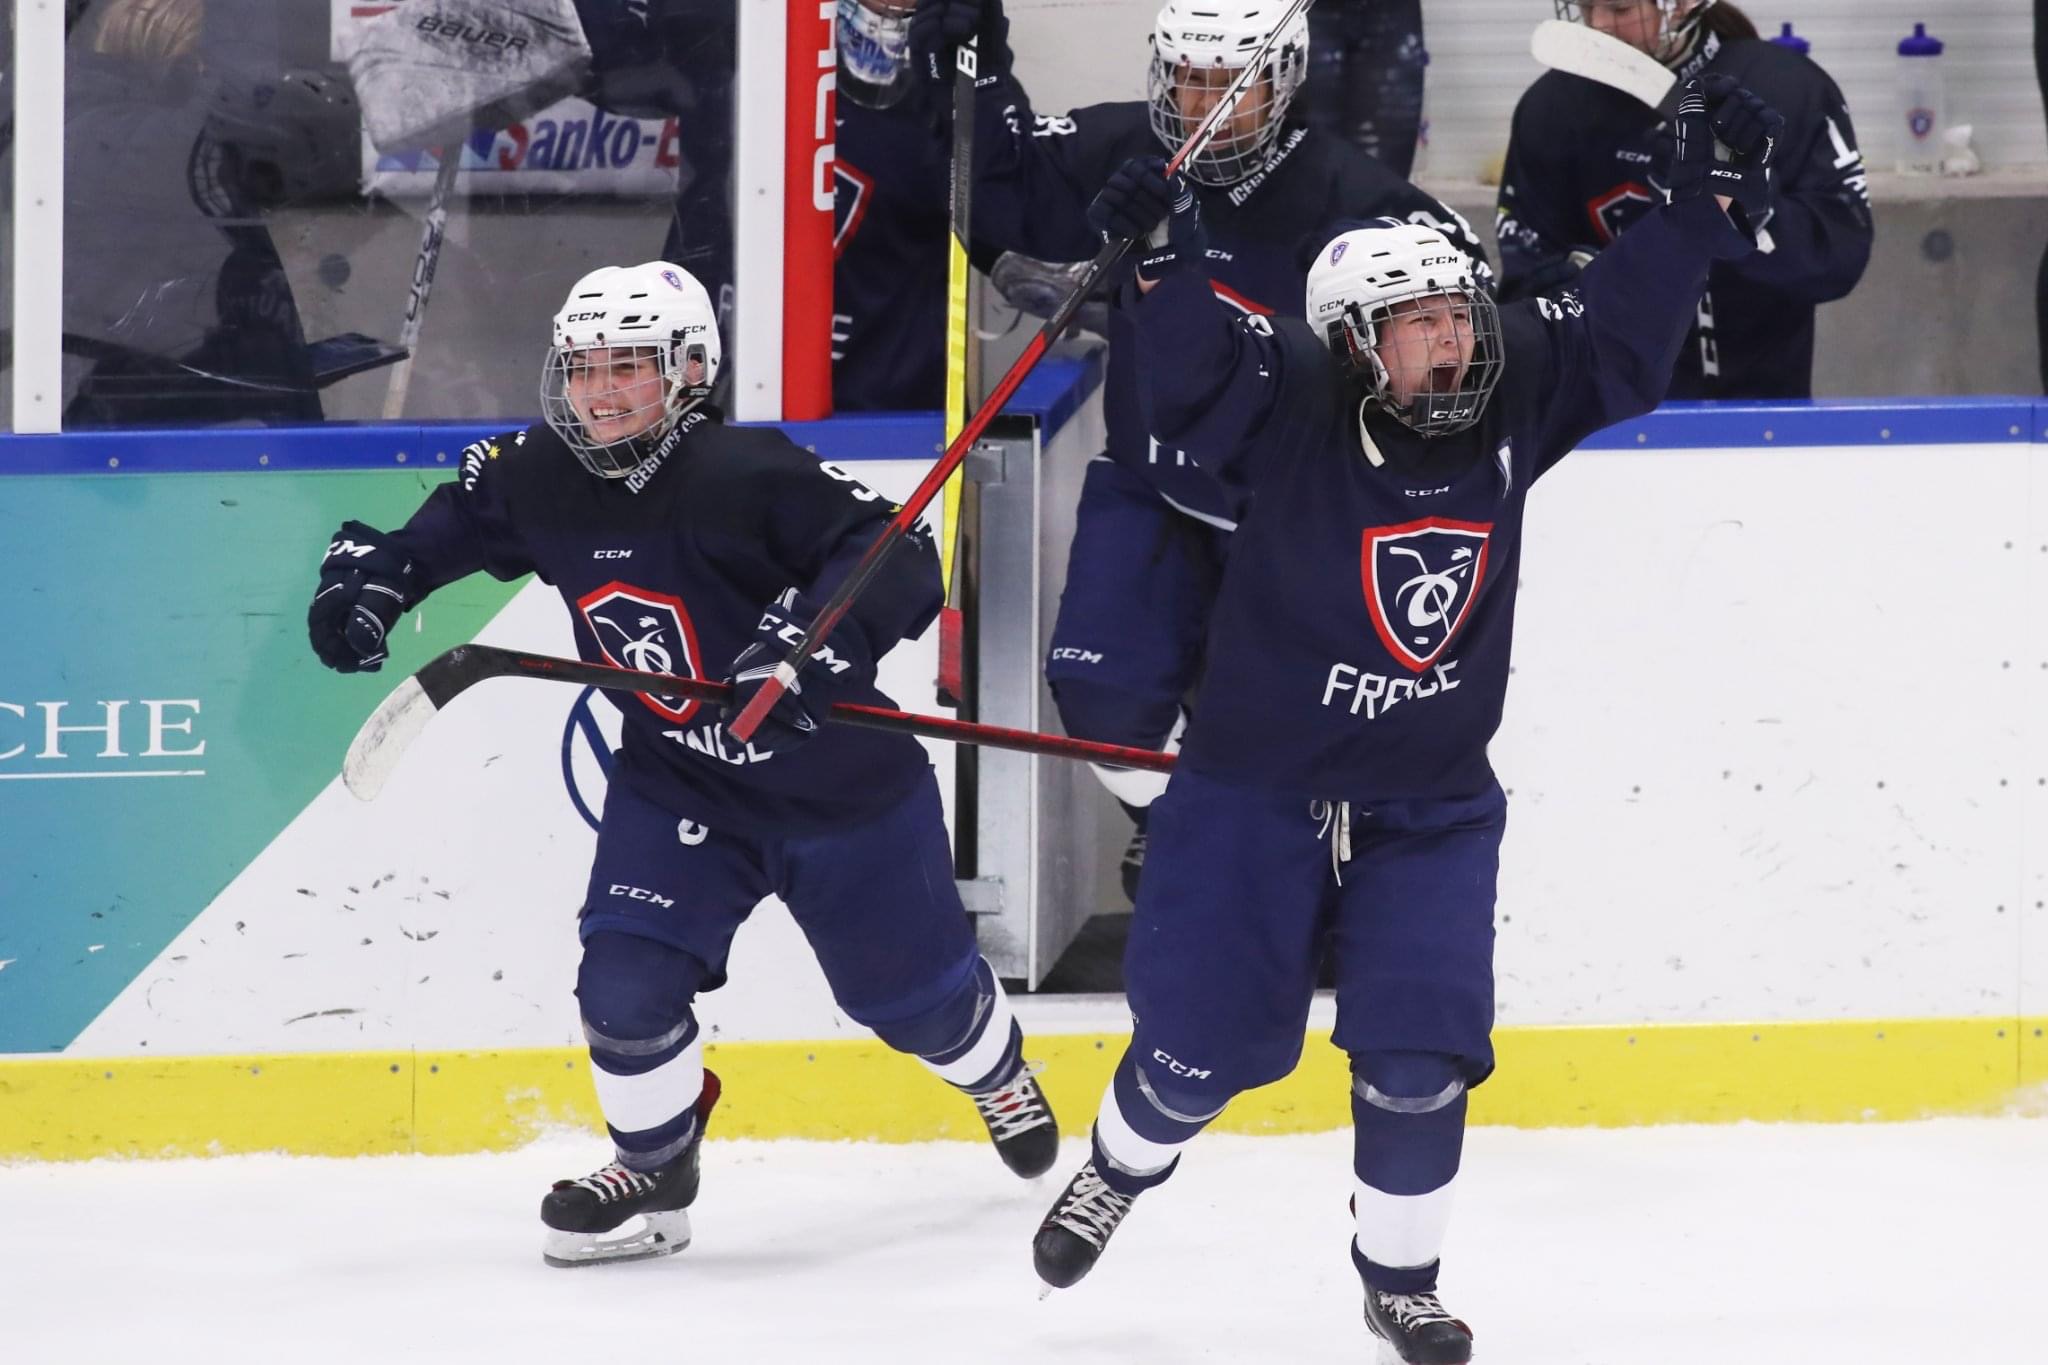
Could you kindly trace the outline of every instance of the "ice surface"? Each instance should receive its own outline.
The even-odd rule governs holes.
[[[254,1365],[410,1362],[753,1362],[1066,1365],[1371,1360],[1345,1240],[1349,1135],[1257,1139],[1218,1134],[1198,1140],[1171,1184],[1142,1198],[1092,1278],[1039,1304],[1027,1254],[1030,1232],[1083,1151],[1074,1139],[1044,1182],[1019,1183],[981,1146],[725,1142],[708,1146],[693,1247],[664,1261],[563,1271],[542,1266],[536,1205],[551,1178],[587,1173],[607,1155],[600,1140],[571,1135],[496,1157],[329,1160],[272,1157],[0,1167],[0,1358],[17,1365]],[[2019,1118],[1871,1125],[1472,1132],[1442,1287],[1447,1304],[1474,1324],[1484,1365],[1759,1365],[1765,1362],[2048,1362],[2048,1120]]]

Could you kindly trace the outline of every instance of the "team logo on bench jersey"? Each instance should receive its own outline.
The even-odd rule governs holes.
[[[1366,529],[1362,543],[1362,588],[1376,632],[1391,656],[1416,673],[1426,670],[1441,656],[1465,619],[1484,579],[1491,525],[1432,518],[1396,526]]]
[[[614,581],[582,597],[577,605],[605,660],[618,667],[692,678],[702,678],[694,626],[684,604],[676,597]],[[689,720],[702,703],[683,697],[641,695],[639,699],[660,717],[679,723]]]

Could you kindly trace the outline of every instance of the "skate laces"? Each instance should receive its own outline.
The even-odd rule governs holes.
[[[1376,1291],[1380,1304],[1401,1330],[1408,1331],[1434,1322],[1453,1322],[1458,1321],[1445,1310],[1434,1293],[1403,1295]]]
[[[971,1093],[970,1097],[997,1141],[1005,1141],[1031,1129],[1051,1123],[1052,1118],[1034,1078],[1042,1068],[1042,1062],[1024,1062],[1008,1084],[986,1092]]]
[[[590,1175],[568,1183],[588,1189],[595,1193],[602,1203],[610,1203],[634,1197],[654,1189],[657,1183],[654,1177],[628,1168],[614,1160]]]
[[[1131,1198],[1121,1194],[1102,1182],[1091,1160],[1075,1178],[1064,1199],[1049,1221],[1073,1232],[1100,1251],[1113,1231],[1131,1207]]]

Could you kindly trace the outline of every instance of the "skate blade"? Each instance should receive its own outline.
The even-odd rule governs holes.
[[[677,1253],[690,1245],[692,1233],[687,1210],[641,1214],[644,1225],[640,1230],[604,1239],[602,1235],[565,1232],[549,1229],[544,1243],[543,1259],[550,1267],[563,1268],[652,1259]]]

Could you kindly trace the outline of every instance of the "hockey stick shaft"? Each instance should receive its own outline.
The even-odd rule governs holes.
[[[384,420],[395,420],[402,417],[409,390],[415,355],[444,237],[453,188],[460,165],[462,144],[459,140],[436,149],[437,163],[436,176],[413,269],[399,342],[404,354],[391,373],[382,413]]]
[[[1034,336],[823,607],[812,624],[729,728],[736,739],[747,741],[796,676],[799,667],[830,634],[894,548],[900,542],[991,421],[1067,327],[1090,292],[1134,244],[1130,238],[1107,239],[1077,283]],[[1268,53],[1297,17],[1307,11],[1312,0],[1296,0],[1165,168],[1169,177],[1207,146],[1259,74]]]
[[[613,690],[723,704],[731,696],[729,684],[629,669],[472,643],[445,651],[399,686],[364,724],[351,745],[343,770],[348,789],[366,801],[376,794],[406,748],[431,716],[475,684],[495,677],[524,676]],[[922,737],[1155,771],[1171,771],[1175,758],[1170,754],[850,703],[837,703],[830,709],[829,722]]]
[[[969,309],[971,215],[975,87],[979,55],[975,39],[958,48],[952,95],[952,118],[948,186],[949,241],[944,438],[950,445],[968,415],[976,352]],[[946,481],[942,495],[940,562],[945,599],[939,615],[937,691],[942,704],[958,707],[966,702],[963,600],[965,539],[963,535],[964,470],[956,468]]]

